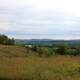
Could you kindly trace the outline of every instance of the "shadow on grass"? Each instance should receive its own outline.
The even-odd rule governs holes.
[[[32,80],[34,79],[29,79],[17,78],[12,78],[14,79],[10,78],[4,78],[0,77],[0,80]]]
[[[13,79],[5,78],[1,78],[0,76],[0,80],[11,80]]]

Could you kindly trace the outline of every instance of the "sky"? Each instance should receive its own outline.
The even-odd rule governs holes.
[[[5,34],[11,37],[18,38],[43,38],[60,39],[80,39],[80,0],[0,0],[0,32],[1,34]]]

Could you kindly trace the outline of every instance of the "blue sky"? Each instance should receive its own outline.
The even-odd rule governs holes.
[[[75,40],[74,34],[78,38],[80,39],[80,9],[80,0],[0,0],[0,31],[1,33],[9,35],[10,37],[12,36],[16,38],[24,38],[21,36],[19,35],[23,35],[27,36],[27,34],[45,34],[43,35],[48,34],[60,36],[59,38],[65,38],[73,39],[74,38]],[[68,37],[68,36],[70,36],[72,37]],[[28,37],[23,37],[25,38],[26,38]],[[65,37],[63,36],[65,35]],[[66,37],[66,34],[67,36],[67,37]],[[35,38],[34,36],[33,38]],[[45,38],[44,36],[43,38]],[[61,37],[62,36],[64,37]]]

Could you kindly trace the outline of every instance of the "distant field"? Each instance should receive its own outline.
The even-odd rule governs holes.
[[[15,80],[80,80],[80,57],[76,57],[62,56],[54,56],[56,57],[46,58],[38,58],[40,57],[26,58],[27,57],[22,58],[16,57],[17,58],[12,57],[14,58],[10,58],[4,57],[5,58],[0,58],[0,78],[1,78],[0,80],[12,80],[10,79]]]
[[[33,55],[30,57],[28,57],[28,49],[22,46],[6,46],[0,45],[0,80],[80,80],[80,56],[61,56],[57,55],[56,57],[56,55],[51,57],[44,57],[40,58],[39,56],[33,56]]]

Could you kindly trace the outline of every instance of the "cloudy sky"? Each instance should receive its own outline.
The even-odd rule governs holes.
[[[42,36],[42,38],[54,38],[58,39],[60,38],[65,39],[63,38],[70,39],[77,39],[79,38],[80,40],[80,0],[0,0],[0,33],[9,35],[10,36],[17,38],[38,38]],[[45,34],[46,36],[46,37],[44,36]],[[23,35],[25,36],[22,36]]]

